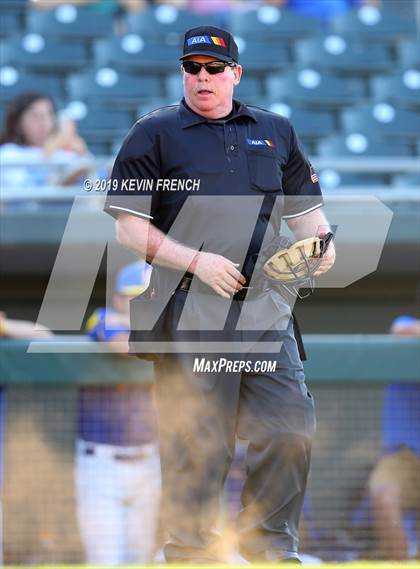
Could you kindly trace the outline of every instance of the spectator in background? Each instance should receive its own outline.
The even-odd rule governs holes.
[[[105,12],[116,12],[120,9],[128,11],[140,11],[149,6],[152,2],[152,0],[106,0],[105,2],[102,0],[73,0],[69,1],[65,0],[29,0],[32,7],[40,9],[51,9],[64,4],[71,4],[77,7],[82,6],[88,6],[98,11]]]
[[[392,383],[386,387],[383,411],[383,454],[370,476],[368,486],[373,509],[373,522],[379,550],[382,558],[388,560],[405,560],[417,554],[411,550],[410,541],[414,550],[418,544],[420,505],[420,384]],[[420,320],[409,316],[401,316],[394,321],[391,327],[391,333],[400,336],[420,337]]]
[[[79,391],[78,436],[76,455],[76,478],[79,526],[88,564],[98,565],[147,564],[153,559],[160,497],[160,467],[156,425],[152,389],[150,385],[127,386],[123,384],[109,387],[95,386],[81,387]],[[136,262],[125,267],[118,273],[113,310],[97,309],[88,321],[87,328],[89,335],[96,341],[107,342],[111,352],[123,348],[122,357],[127,357],[129,328],[129,300],[147,288],[151,267],[143,262]]]
[[[370,5],[379,7],[381,4],[381,0],[260,0],[258,3],[259,6],[272,6],[280,8],[287,8],[296,12],[304,16],[318,18],[322,20],[328,20],[341,15],[353,8],[363,5]]]
[[[75,123],[67,117],[60,124],[57,118],[53,101],[47,94],[36,92],[25,92],[11,100],[6,111],[4,130],[0,135],[1,186],[3,190],[14,188],[23,188],[44,186],[48,184],[63,185],[70,185],[76,183],[82,175],[87,173],[92,161],[84,141],[77,133]]]
[[[196,13],[201,14],[206,14],[215,13],[226,12],[237,5],[237,1],[233,0],[188,0],[187,4],[187,8]]]

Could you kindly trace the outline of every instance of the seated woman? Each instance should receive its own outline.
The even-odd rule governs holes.
[[[0,162],[2,166],[1,179],[2,189],[6,192],[11,189],[51,185],[71,185],[77,183],[88,171],[92,161],[86,145],[82,138],[78,135],[74,121],[67,119],[58,124],[54,104],[52,100],[48,95],[37,92],[25,92],[11,100],[6,112],[4,129],[0,136]]]

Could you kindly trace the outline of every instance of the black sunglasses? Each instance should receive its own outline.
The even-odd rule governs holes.
[[[185,72],[189,74],[198,75],[202,67],[211,75],[223,73],[227,66],[233,68],[237,67],[235,63],[229,62],[216,61],[205,63],[201,63],[194,61],[187,60],[182,62],[182,66]]]

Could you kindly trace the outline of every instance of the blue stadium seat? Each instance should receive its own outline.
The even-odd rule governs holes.
[[[399,188],[420,188],[420,173],[413,173],[409,174],[401,174],[394,176],[392,181],[395,186]]]
[[[336,130],[335,125],[335,119],[333,114],[328,112],[320,112],[304,110],[279,102],[272,102],[267,108],[271,111],[286,117],[291,121],[299,136],[299,137],[317,139],[330,135]]]
[[[0,68],[0,101],[4,102],[8,101],[18,94],[27,91],[38,91],[46,93],[53,98],[56,103],[62,101],[64,95],[62,82],[57,76],[39,75],[21,72],[14,67],[10,66],[4,66]]]
[[[420,70],[413,68],[403,70],[395,74],[384,77],[378,77],[371,80],[371,91],[373,95],[373,99],[377,101],[386,101],[405,108],[420,110]]]
[[[73,100],[92,101],[93,99],[98,106],[109,106],[115,104],[119,104],[124,105],[130,108],[136,108],[141,101],[148,100],[161,96],[161,90],[159,78],[145,76],[141,77],[127,74],[108,67],[91,69],[81,74],[74,75],[69,77],[67,83],[69,98]]]
[[[289,51],[285,45],[268,41],[248,41],[240,36],[236,36],[236,41],[238,45],[239,55],[239,60],[244,69],[245,76],[249,73],[256,75],[261,75],[281,70],[289,66],[291,62]]]
[[[308,106],[309,109],[318,108],[324,108],[328,110],[354,104],[363,98],[364,94],[364,85],[361,79],[339,78],[329,74],[320,72],[311,68],[307,68],[289,72],[285,75],[274,75],[269,77],[266,82],[267,94],[270,101],[281,100],[287,102],[291,102],[300,106]]]
[[[385,137],[395,137],[411,139],[415,139],[419,136],[420,130],[420,114],[418,113],[397,109],[388,103],[379,103],[375,104],[370,104],[357,108],[347,109],[342,112],[341,119],[344,131],[350,133],[366,130],[374,135]]]
[[[387,40],[395,43],[402,38],[416,35],[416,26],[415,19],[402,14],[400,10],[393,6],[388,6],[384,2],[384,6],[380,8],[374,6],[364,5],[345,14],[334,18],[331,22],[331,29],[337,33],[350,36],[362,37],[370,41],[374,40],[381,41]]]
[[[178,104],[180,99],[174,99],[163,98],[159,99],[155,99],[151,101],[140,104],[137,108],[136,115],[137,119],[161,107],[169,106],[174,104]]]
[[[18,15],[23,14],[27,10],[28,0],[2,0],[1,4],[2,18],[5,13],[10,13]]]
[[[85,47],[79,43],[73,43],[63,42],[55,38],[46,37],[36,33],[28,33],[30,34],[16,36],[7,40],[3,43],[2,54],[3,64],[15,66],[29,71],[51,71],[60,74],[79,69],[86,65],[88,61]]]
[[[319,26],[319,22],[311,18],[307,18],[297,14],[291,10],[282,9],[272,6],[262,6],[255,10],[243,10],[239,9],[231,11],[230,26],[231,32],[235,35],[249,39],[251,41],[268,41],[277,42],[287,39],[293,40],[296,38],[313,35]]]
[[[102,156],[107,157],[113,154],[112,149],[112,145],[108,143],[100,143],[87,140],[87,143],[89,151],[96,157],[98,157]]]
[[[340,35],[320,36],[300,41],[295,48],[297,61],[302,65],[341,73],[362,75],[389,71],[394,67],[390,47],[383,43],[369,44],[365,41],[359,41],[352,39],[347,39]]]
[[[88,105],[81,101],[72,101],[66,107],[65,112],[73,118],[77,122],[78,130],[82,135],[91,142],[98,143],[108,142],[117,137],[120,138],[124,136],[132,126],[134,122],[132,114],[126,110],[116,109],[99,109],[94,105]]]
[[[27,17],[27,31],[47,35],[60,37],[61,39],[70,38],[89,39],[113,35],[114,22],[112,13],[96,11],[91,7],[87,6],[77,7],[71,4],[62,4],[51,10],[38,10],[34,9],[28,10]]]
[[[402,41],[397,45],[398,59],[402,68],[420,68],[420,57],[419,42],[417,37],[408,40]]]
[[[149,73],[165,73],[174,71],[180,67],[179,55],[173,47],[165,44],[159,44],[153,43],[137,34],[127,34],[121,37],[99,40],[94,45],[94,57],[96,65],[101,66],[110,66],[116,68],[124,69],[128,71],[145,71]]]
[[[205,25],[217,25],[217,22],[213,16],[209,15],[201,16],[187,10],[179,10],[175,7],[171,5],[161,5],[138,12],[130,12],[125,18],[126,32],[138,34],[145,38],[151,39],[158,43],[162,43],[173,46],[182,46],[184,34],[186,30],[194,27]]]
[[[19,15],[15,13],[7,13],[2,12],[0,19],[0,37],[5,37],[9,36],[17,30],[19,30],[21,26]]]
[[[361,174],[354,174],[346,172],[342,172],[332,169],[323,169],[317,171],[320,184],[323,190],[336,190],[344,186],[356,186],[365,187],[386,185],[388,177],[377,174],[369,174],[365,173]]]
[[[178,101],[182,98],[183,94],[183,90],[182,77],[180,72],[176,73],[168,74],[164,81],[165,87],[165,94],[167,99],[171,101]]]
[[[322,140],[318,145],[318,155],[323,156],[360,157],[364,156],[369,157],[385,157],[412,156],[413,153],[409,145],[398,141],[387,141],[382,138],[363,131],[361,132],[355,132],[344,135],[335,135]]]
[[[239,100],[242,102],[252,104],[261,100],[262,90],[262,85],[261,81],[257,78],[253,77],[248,77],[245,75],[241,80],[241,81],[234,91],[234,98]]]

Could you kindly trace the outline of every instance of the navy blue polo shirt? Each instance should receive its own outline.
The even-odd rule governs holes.
[[[386,387],[384,399],[383,410],[382,430],[383,436],[383,447],[386,452],[394,452],[398,450],[402,447],[406,447],[410,449],[420,457],[420,386],[415,384],[397,383],[391,383]]]
[[[80,388],[78,406],[78,436],[88,442],[122,446],[136,446],[156,442],[157,438],[157,424],[153,396],[150,387],[144,386],[134,386],[117,385],[108,387],[94,386],[85,386]]]
[[[239,244],[250,243],[247,256],[258,252],[267,229],[273,236],[280,231],[280,220],[299,216],[323,205],[320,186],[310,164],[306,158],[293,128],[287,119],[271,112],[234,101],[232,113],[224,120],[211,120],[195,113],[183,101],[179,104],[158,109],[139,119],[128,134],[116,159],[111,176],[112,184],[106,200],[105,211],[116,217],[124,211],[150,220],[156,227],[182,243],[195,247],[200,238],[205,242],[202,249],[223,255],[237,263]],[[163,180],[199,180],[199,189],[190,191],[178,190],[168,191],[159,183]],[[174,223],[187,200],[192,200],[187,221],[181,224]],[[257,211],[254,230],[249,236],[249,223],[253,223],[251,209]]]

